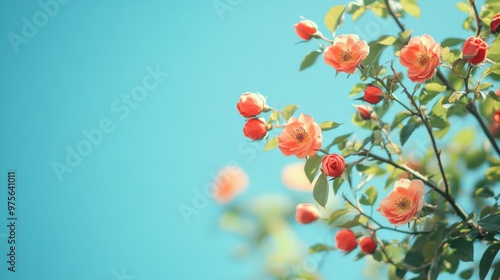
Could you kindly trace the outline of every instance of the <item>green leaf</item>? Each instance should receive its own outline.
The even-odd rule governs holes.
[[[430,268],[428,274],[428,280],[436,280],[444,266],[444,256],[441,254],[434,259],[433,260]]]
[[[495,61],[500,61],[500,36],[497,36],[495,40],[490,46],[487,53],[487,57],[492,60]]]
[[[404,126],[401,130],[400,135],[400,141],[402,146],[406,143],[409,138],[414,131],[416,127],[416,124],[412,122],[410,122]]]
[[[460,44],[464,42],[464,40],[460,38],[446,38],[441,44],[442,48],[454,46]]]
[[[318,57],[318,56],[323,52],[319,50],[315,50],[307,54],[302,61],[299,71],[302,71],[311,66],[315,63]]]
[[[452,63],[452,71],[458,76],[463,78],[465,76],[464,71],[465,65],[467,65],[467,61],[463,59],[460,58],[458,59]]]
[[[340,225],[337,226],[340,228],[350,228],[361,225],[367,222],[368,220],[369,219],[361,215],[356,215],[353,219],[344,223]]]
[[[340,25],[341,18],[344,12],[345,8],[346,7],[342,5],[338,5],[331,8],[326,14],[324,20],[324,22],[327,28],[333,33],[336,29],[338,25]]]
[[[273,149],[277,147],[278,147],[279,143],[278,137],[274,137],[274,138],[269,139],[265,145],[263,149],[264,151],[268,151]]]
[[[339,209],[337,210],[336,210],[330,215],[329,220],[329,224],[331,224],[336,221],[336,220],[349,212],[349,210],[347,209]]]
[[[494,266],[495,269],[494,270],[491,277],[491,280],[496,280],[500,279],[500,262],[497,262]]]
[[[388,35],[390,36],[381,37],[383,38],[379,39],[378,43],[383,45],[388,46],[393,45],[398,39],[398,38]]]
[[[457,8],[461,11],[467,13],[471,12],[470,11],[469,5],[466,3],[462,2],[458,2],[457,4]]]
[[[481,280],[485,279],[490,269],[492,263],[494,259],[500,248],[500,243],[495,243],[487,248],[481,258],[479,266],[479,275]]]
[[[400,2],[404,11],[409,14],[415,17],[420,17],[421,11],[419,7],[416,3],[418,1],[414,0],[401,0]]]
[[[318,155],[315,155],[308,158],[304,166],[304,171],[310,183],[311,182],[312,183],[319,168],[321,164],[322,158],[322,157]]]
[[[396,116],[392,124],[391,125],[391,130],[392,130],[402,122],[402,121],[411,116],[411,114],[407,112],[403,111],[405,112],[399,112]]]
[[[481,187],[475,190],[473,196],[478,197],[487,198],[494,197],[495,195],[493,191],[489,187],[485,186],[483,187]]]
[[[376,188],[373,186],[372,186],[365,190],[363,195],[360,199],[359,201],[361,204],[370,206],[374,204],[377,198],[378,194]]]
[[[485,174],[486,178],[491,181],[500,181],[500,166],[494,166],[489,168],[488,168]]]
[[[311,254],[319,252],[330,251],[332,251],[336,249],[335,247],[330,246],[326,244],[319,243],[314,245],[309,248],[309,253]]]
[[[326,131],[337,128],[340,124],[333,121],[326,121],[319,124],[319,125],[322,131]]]
[[[432,113],[439,117],[441,117],[445,115],[447,111],[447,110],[443,105],[443,103],[444,97],[441,97],[436,103],[432,109]]]
[[[446,90],[446,86],[442,85],[438,83],[429,83],[425,85],[425,89],[429,92],[437,93],[444,92]]]
[[[411,29],[407,30],[406,30],[400,33],[399,36],[402,41],[405,42],[410,39],[411,33],[414,31]]]
[[[474,251],[473,242],[464,238],[457,238],[450,243],[451,248],[455,249],[454,253],[461,261],[466,262],[472,262],[474,259]]]
[[[369,43],[370,51],[367,57],[363,60],[363,64],[366,65],[378,65],[378,62],[379,58],[383,51],[387,46],[378,43],[378,40]],[[367,69],[369,68],[368,66]]]
[[[447,123],[443,118],[435,116],[433,113],[430,117],[430,123],[431,127],[441,129],[445,128],[447,125]]]
[[[470,268],[468,269],[467,269],[463,271],[459,274],[462,279],[466,279],[466,280],[471,278],[473,274],[474,270],[474,268]]]
[[[325,148],[326,151],[330,151],[328,150],[333,146],[338,145],[339,149],[341,150],[346,147],[345,146],[349,137],[353,134],[351,133],[347,133],[349,134],[342,135],[337,137],[333,140],[331,144],[330,144],[326,147]]]
[[[279,121],[279,113],[278,111],[274,111],[270,114],[269,119],[269,123],[271,123],[275,121],[277,121],[275,122]]]
[[[281,113],[284,119],[288,121],[290,117],[292,117],[293,114],[299,107],[293,104],[291,104],[282,109]]]
[[[500,212],[496,212],[496,213],[490,215],[486,217],[479,221],[479,226],[480,226],[486,230],[491,231],[500,231]]]
[[[333,188],[334,194],[337,194],[338,190],[344,181],[345,180],[340,177],[334,179]]]
[[[321,173],[318,178],[314,187],[313,192],[313,196],[316,202],[323,207],[325,207],[328,199],[329,190],[329,186],[327,178],[323,173]]]
[[[366,84],[362,83],[359,83],[355,85],[351,90],[349,94],[349,97],[353,96],[361,92],[367,87]]]

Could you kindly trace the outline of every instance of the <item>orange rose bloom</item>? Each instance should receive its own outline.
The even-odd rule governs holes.
[[[424,183],[420,180],[415,180],[401,179],[395,182],[394,190],[390,192],[389,195],[380,202],[380,206],[377,210],[385,217],[386,217],[392,225],[400,225],[410,223],[414,218],[416,213],[422,209],[424,204],[423,198],[424,192]]]
[[[222,168],[218,173],[214,181],[213,186],[213,191],[214,199],[221,203],[227,203],[234,199],[237,195],[244,191],[248,185],[248,177],[244,170],[239,167],[229,165]]]
[[[360,62],[368,56],[369,52],[369,47],[366,41],[361,41],[357,35],[353,34],[343,35],[337,36],[334,40],[333,44],[325,49],[323,53],[325,63],[333,67],[339,72],[345,72],[351,74],[355,72],[356,66],[360,64]]]
[[[307,115],[301,114],[299,118],[291,117],[279,137],[279,148],[285,156],[295,155],[299,158],[304,158],[307,156],[315,155],[321,147],[323,138],[321,133],[321,129],[317,123],[315,123],[313,118]]]
[[[417,36],[410,39],[409,43],[403,47],[400,53],[400,62],[403,66],[408,67],[408,76],[411,81],[422,83],[432,78],[436,72],[436,67],[440,65],[441,61],[440,57],[442,48],[440,44],[435,42],[431,36],[427,35],[420,36],[422,37]]]

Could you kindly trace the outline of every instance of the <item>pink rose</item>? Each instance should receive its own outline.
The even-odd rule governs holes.
[[[266,104],[265,99],[261,94],[247,92],[240,96],[239,101],[237,104],[237,108],[239,112],[243,117],[247,118],[256,116],[260,114],[265,108]]]
[[[339,72],[345,72],[351,74],[355,72],[357,65],[359,65],[363,59],[367,57],[369,52],[369,48],[368,44],[364,41],[360,40],[358,36],[354,34],[347,35],[343,35],[337,36],[334,40],[333,44],[325,49],[323,53],[325,63],[331,66]]]
[[[279,136],[279,148],[285,156],[295,155],[299,158],[304,158],[307,156],[315,155],[321,147],[323,138],[321,133],[321,129],[317,123],[315,123],[313,118],[302,113],[299,118],[291,117],[283,130]]]
[[[422,37],[417,36],[410,39],[409,43],[400,50],[400,63],[404,66],[408,68],[408,78],[412,81],[422,83],[432,78],[436,72],[436,67],[440,66],[441,60],[440,56],[441,54],[441,45],[435,42],[431,36],[427,35],[420,36]]]
[[[321,168],[326,175],[332,177],[337,177],[341,176],[345,169],[345,162],[344,158],[340,155],[336,154],[328,154],[330,155],[325,155],[322,159],[322,166]]]

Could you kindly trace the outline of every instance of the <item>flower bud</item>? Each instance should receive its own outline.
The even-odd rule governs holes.
[[[471,36],[465,42],[462,49],[463,58],[467,60],[469,63],[473,64],[477,64],[482,63],[485,59],[487,55],[487,52],[488,46],[481,38],[477,37]]]
[[[497,13],[492,19],[490,25],[491,33],[496,33],[500,31],[500,13]]]
[[[372,117],[372,113],[374,117],[375,116],[372,107],[367,105],[354,105],[358,113],[359,118],[362,120],[370,120]]]
[[[319,212],[316,206],[313,205],[308,203],[301,203],[303,204],[298,204],[296,207],[296,213],[295,218],[298,223],[303,224],[307,224],[311,223],[315,221],[319,218]]]
[[[377,247],[377,245],[374,239],[370,237],[366,236],[359,238],[359,244],[362,251],[366,254],[373,254],[375,251]]]
[[[243,129],[243,132],[245,136],[253,140],[259,140],[265,137],[269,128],[264,119],[262,118],[251,118],[247,120]]]
[[[494,122],[499,123],[500,123],[500,110],[495,110],[493,117]]]
[[[243,117],[247,118],[256,116],[260,114],[265,108],[265,99],[261,94],[247,92],[240,96],[239,101],[237,104],[237,108],[239,112]]]
[[[295,30],[298,36],[302,39],[307,41],[311,39],[317,32],[318,27],[317,26],[313,21],[309,20],[301,20],[301,21],[294,25]]]
[[[337,177],[341,176],[345,169],[345,162],[344,158],[340,155],[336,154],[328,154],[330,155],[325,155],[322,160],[322,164],[321,168],[326,175],[332,177]]]
[[[382,90],[377,86],[373,85],[369,85],[369,86],[365,88],[364,93],[364,100],[369,103],[374,105],[378,103],[383,99],[384,95]]]
[[[357,246],[357,242],[355,234],[349,229],[343,229],[339,231],[338,231],[335,237],[336,245],[336,247],[344,251],[349,252],[356,248]]]

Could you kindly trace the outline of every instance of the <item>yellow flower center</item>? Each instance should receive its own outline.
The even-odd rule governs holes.
[[[395,203],[396,207],[400,210],[406,210],[410,208],[410,204],[411,204],[410,200],[406,197],[399,197],[396,201]]]
[[[420,67],[423,67],[427,65],[430,60],[430,57],[426,54],[425,54],[422,53],[417,56],[417,62]]]
[[[347,49],[348,50],[341,50],[340,57],[343,62],[346,62],[351,60],[352,58],[352,51]]]
[[[303,127],[298,127],[300,128],[295,129],[291,135],[291,136],[296,142],[296,143],[300,144],[301,143],[309,137],[309,135],[305,130]]]

